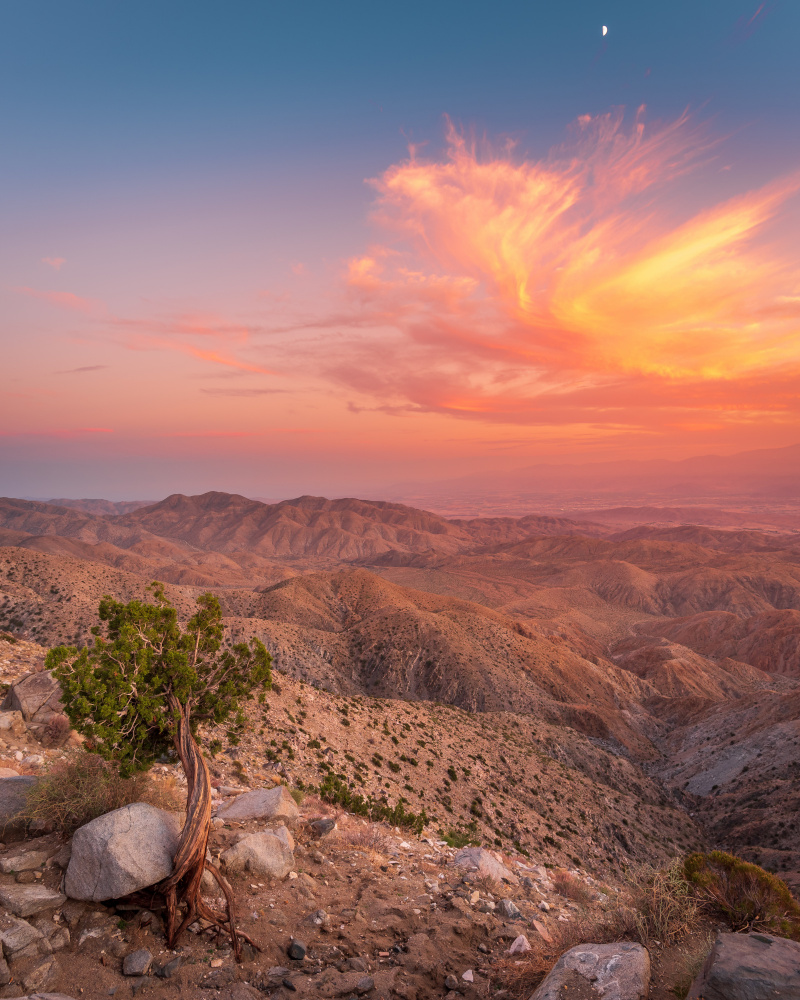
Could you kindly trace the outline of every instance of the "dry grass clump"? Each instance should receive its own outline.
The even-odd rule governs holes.
[[[138,774],[128,778],[121,777],[117,768],[97,755],[78,750],[66,759],[52,764],[28,793],[24,816],[27,821],[61,833],[64,837],[70,837],[78,828],[105,813],[135,802],[146,802],[161,809],[176,810],[184,808],[175,780],[156,781],[148,774]]]
[[[384,856],[388,854],[392,844],[391,838],[386,828],[376,823],[362,823],[357,825],[347,826],[336,830],[333,836],[335,844],[352,849],[361,850],[369,854]]]
[[[557,892],[563,896],[585,906],[592,900],[592,892],[584,882],[566,870],[560,869],[551,873],[550,878]]]
[[[793,898],[787,885],[780,878],[758,866],[721,851],[714,851],[707,854],[692,854],[685,860],[685,878],[695,889],[699,897],[709,909],[725,916],[734,931],[751,930],[756,927],[770,930],[782,936],[800,940],[800,904]]]
[[[666,946],[680,940],[690,932],[696,923],[698,914],[698,906],[691,887],[685,877],[683,863],[680,859],[675,859],[666,869],[659,869],[649,866],[644,866],[631,870],[627,877],[627,890],[631,901],[637,933],[636,938],[647,947],[654,940]]]

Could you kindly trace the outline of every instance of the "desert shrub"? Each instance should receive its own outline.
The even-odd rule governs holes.
[[[175,782],[157,782],[148,774],[139,773],[129,777],[122,777],[117,767],[98,756],[84,751],[76,751],[65,759],[52,764],[28,793],[24,815],[27,821],[45,825],[69,838],[78,828],[105,813],[135,802],[146,802],[157,807],[172,810],[183,808]]]
[[[418,814],[406,809],[402,800],[391,808],[386,802],[373,799],[371,795],[365,796],[353,791],[342,777],[328,772],[319,787],[319,795],[326,802],[342,806],[345,810],[368,818],[374,821],[383,821],[393,825],[409,828],[420,835],[429,818],[424,809]]]
[[[555,888],[558,893],[583,905],[588,905],[592,898],[592,893],[588,886],[581,880],[565,870],[561,869],[554,871],[551,875],[551,880]]]
[[[628,891],[633,909],[638,941],[646,945],[653,941],[669,944],[681,940],[695,925],[698,907],[691,886],[685,877],[683,862],[676,858],[667,868],[659,869],[649,866],[638,867],[629,871],[626,878]]]
[[[770,929],[784,936],[800,941],[800,907],[785,883],[775,875],[756,865],[721,851],[713,851],[708,854],[696,853],[687,857],[684,868],[687,881],[694,887],[700,899],[713,910],[724,915],[733,930],[749,930],[757,926]]]
[[[470,824],[456,828],[450,828],[447,830],[439,829],[439,835],[442,840],[446,841],[449,847],[459,849],[468,846],[478,846],[480,842],[478,838],[477,822],[473,820]]]
[[[301,805],[304,799],[305,795],[304,791],[297,787],[289,789],[292,798],[299,807]]]
[[[336,843],[368,852],[383,855],[388,854],[392,845],[392,841],[386,829],[379,824],[369,823],[369,824],[337,830],[334,838]]]

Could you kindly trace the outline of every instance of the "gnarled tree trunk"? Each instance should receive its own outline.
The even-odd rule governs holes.
[[[188,714],[176,699],[170,697],[170,708],[178,718],[175,747],[188,782],[186,816],[174,862],[173,873],[156,887],[165,896],[167,912],[166,934],[168,947],[173,948],[183,930],[199,917],[208,920],[229,933],[236,961],[241,960],[241,943],[243,939],[253,943],[248,936],[237,930],[235,923],[235,903],[231,887],[218,868],[206,860],[207,847],[211,824],[211,788],[209,772],[199,748],[192,734]],[[214,911],[204,903],[200,891],[203,874],[206,869],[210,871],[225,896],[227,913]],[[186,908],[182,918],[179,909],[182,905]]]

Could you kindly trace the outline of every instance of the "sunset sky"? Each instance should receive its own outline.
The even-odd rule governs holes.
[[[0,397],[0,494],[147,498],[217,489],[257,496],[372,494],[396,485],[559,462],[682,457],[789,445],[800,442],[800,2],[740,0],[496,2],[206,2],[6,0],[0,9],[2,393]]]

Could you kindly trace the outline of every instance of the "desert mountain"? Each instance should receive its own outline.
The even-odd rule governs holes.
[[[422,705],[445,703],[475,720],[499,713],[535,721],[629,761],[638,774],[657,774],[665,790],[699,813],[714,837],[747,851],[769,842],[768,860],[781,874],[800,879],[800,832],[781,828],[754,791],[764,787],[789,808],[793,775],[788,754],[800,716],[800,545],[792,531],[654,519],[651,508],[637,524],[630,513],[585,521],[546,516],[451,519],[395,503],[309,497],[273,504],[213,492],[195,498],[178,495],[122,513],[18,500],[0,501],[0,627],[46,644],[86,641],[99,598],[108,592],[124,600],[146,596],[149,581],[161,578],[181,616],[188,616],[199,591],[218,591],[232,636],[256,634],[267,643],[282,674],[341,698],[400,699]]]

